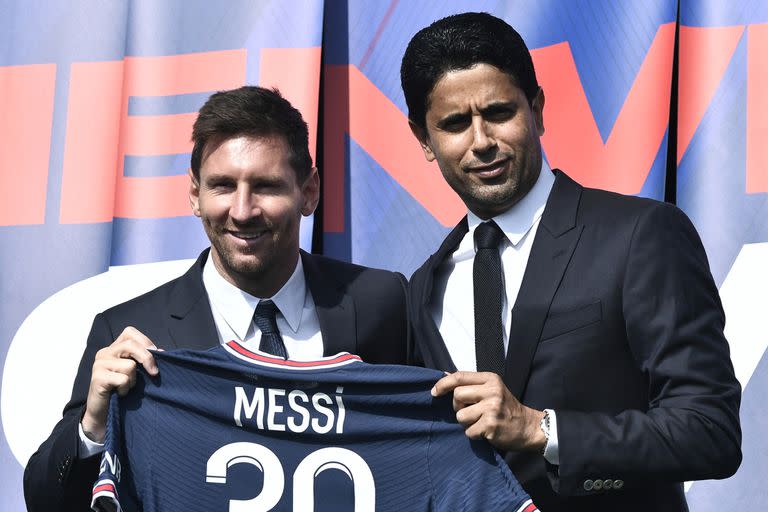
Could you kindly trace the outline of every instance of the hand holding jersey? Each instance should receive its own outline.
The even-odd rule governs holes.
[[[85,411],[81,420],[81,426],[84,434],[92,441],[96,443],[103,443],[106,427],[107,416],[110,397],[113,391],[123,397],[133,386],[136,379],[136,369],[139,364],[152,376],[157,375],[158,371],[157,366],[152,355],[148,349],[157,349],[153,342],[138,330],[132,327],[127,327],[112,344],[98,351],[96,355],[92,370]]]
[[[499,450],[534,451],[542,452],[547,440],[540,426],[544,413],[523,405],[510,392],[499,375],[489,372],[471,372],[461,371],[445,376],[436,383],[432,391],[433,396],[438,397],[453,392],[453,407],[456,412],[456,419],[465,429],[466,435],[472,439],[486,439]]]

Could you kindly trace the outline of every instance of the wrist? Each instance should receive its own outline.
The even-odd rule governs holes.
[[[80,425],[85,436],[91,441],[95,443],[103,444],[105,436],[106,430],[105,426],[92,418],[86,413],[81,420]]]
[[[530,451],[535,451],[542,454],[547,444],[548,438],[542,425],[546,420],[546,415],[545,411],[540,411],[532,409],[531,419],[529,423],[529,440],[528,447]]]

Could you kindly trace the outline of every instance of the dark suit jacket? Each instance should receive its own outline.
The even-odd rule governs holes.
[[[63,418],[55,427],[51,435],[31,457],[25,470],[24,481],[25,498],[29,511],[70,511],[89,510],[91,488],[98,475],[99,456],[78,460],[78,424],[82,415],[90,381],[91,371],[96,352],[112,343],[126,326],[134,326],[149,337],[160,349],[182,348],[205,349],[218,345],[218,336],[202,280],[202,269],[207,250],[184,275],[146,294],[101,313],[95,318],[73,387],[72,398],[65,408]],[[325,356],[344,351],[358,354],[368,363],[405,363],[407,338],[405,279],[400,274],[358,266],[301,252],[307,284],[314,300],[320,324]]]
[[[548,465],[540,454],[507,453],[505,458],[542,511],[574,511],[687,510],[681,481],[730,476],[740,464],[739,385],[734,376],[727,343],[723,335],[724,315],[703,248],[693,225],[681,211],[666,203],[583,188],[558,170],[556,179],[535,237],[520,290],[512,311],[510,340],[503,380],[514,395],[529,407],[554,409],[557,415],[560,467]],[[468,230],[465,218],[410,280],[409,303],[417,359],[429,367],[449,371],[456,370],[430,313],[434,272],[452,253]],[[604,482],[611,480],[610,490],[596,490],[587,480]],[[622,489],[614,490],[612,483],[623,480]]]

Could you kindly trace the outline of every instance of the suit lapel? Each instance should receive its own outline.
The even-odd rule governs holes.
[[[343,289],[341,285],[320,268],[319,260],[306,252],[300,251],[307,285],[313,299],[318,317],[323,341],[324,355],[329,356],[344,351],[353,353],[357,352],[356,313],[354,301]]]
[[[218,345],[218,335],[208,298],[202,282],[202,272],[209,250],[205,249],[195,263],[177,282],[169,297],[168,309],[169,321],[168,320],[170,338],[175,348],[207,349]]]
[[[422,333],[429,348],[429,353],[432,359],[430,366],[454,373],[457,369],[431,314],[430,303],[433,289],[435,273],[439,267],[457,248],[468,231],[468,223],[466,215],[447,236],[436,253],[432,255],[425,266],[424,282],[420,297],[417,297],[420,305],[418,312],[419,316],[418,321],[423,328]]]
[[[582,187],[560,171],[556,171],[557,175],[533,243],[517,300],[512,310],[512,322],[506,361],[504,380],[511,392],[518,398],[522,398],[528,378],[531,364],[550,305],[579,239],[583,226],[576,226],[577,212],[582,191]]]

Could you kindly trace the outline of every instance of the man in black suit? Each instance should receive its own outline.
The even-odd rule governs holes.
[[[408,297],[417,356],[426,366],[453,372],[436,383],[433,395],[452,393],[457,417],[471,438],[486,438],[502,452],[516,475],[542,511],[687,511],[682,481],[733,475],[741,460],[738,412],[740,393],[723,333],[724,315],[702,245],[693,226],[681,211],[665,203],[581,187],[560,170],[551,171],[542,157],[544,91],[538,86],[530,54],[519,34],[505,22],[485,13],[465,13],[440,20],[414,35],[403,57],[401,76],[411,127],[428,161],[436,161],[446,181],[467,205],[468,213],[412,278]]]
[[[185,275],[137,298],[103,312],[96,317],[75,380],[72,396],[52,434],[29,460],[23,481],[28,510],[88,510],[91,488],[98,475],[109,397],[114,391],[124,395],[133,384],[138,364],[153,376],[158,370],[149,349],[208,348],[235,338],[247,346],[284,357],[309,360],[346,351],[355,353],[370,363],[405,363],[407,334],[405,278],[399,274],[362,267],[308,254],[299,249],[299,219],[314,212],[319,196],[319,178],[308,151],[308,130],[299,112],[276,92],[253,86],[214,94],[202,108],[194,125],[191,164],[190,204],[195,215],[200,217],[211,243]]]

